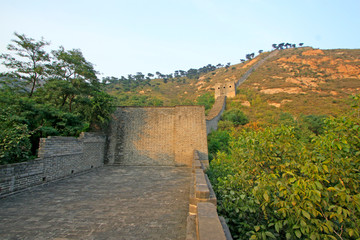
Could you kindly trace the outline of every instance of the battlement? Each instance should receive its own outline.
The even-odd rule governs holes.
[[[216,99],[221,96],[225,96],[231,98],[232,98],[236,96],[236,87],[235,82],[227,82],[223,83],[217,83],[215,86],[215,99]]]

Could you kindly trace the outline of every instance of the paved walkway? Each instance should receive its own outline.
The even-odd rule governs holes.
[[[134,239],[138,240],[145,239],[185,239],[186,233],[186,220],[188,212],[189,190],[191,174],[190,168],[163,167],[133,167],[107,166],[82,175],[47,184],[0,200],[0,239],[52,239],[56,240],[75,239]]]

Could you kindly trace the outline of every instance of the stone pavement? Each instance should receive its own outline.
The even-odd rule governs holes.
[[[189,199],[189,189],[191,178],[191,168],[165,167],[106,166],[85,174],[46,184],[0,200],[0,239],[52,239],[56,240],[75,239],[138,239],[185,239],[186,233],[186,221],[188,213]]]

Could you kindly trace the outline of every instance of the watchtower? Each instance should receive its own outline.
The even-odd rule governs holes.
[[[215,99],[220,96],[225,96],[229,98],[231,98],[235,97],[236,93],[236,91],[235,82],[228,82],[224,83],[217,83],[215,86]]]

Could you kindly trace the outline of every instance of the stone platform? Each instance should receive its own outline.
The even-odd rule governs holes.
[[[142,167],[130,166],[106,166],[81,175],[46,184],[0,200],[0,239],[51,239],[55,240],[76,239],[138,239],[186,239],[186,225],[189,203],[189,187],[191,179],[191,168],[146,166]]]

